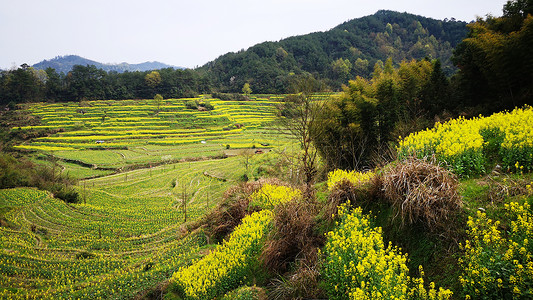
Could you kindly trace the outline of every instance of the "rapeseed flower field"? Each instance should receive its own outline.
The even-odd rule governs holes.
[[[272,220],[272,212],[268,210],[263,210],[246,217],[242,220],[242,224],[237,227],[231,235],[228,241],[220,245],[209,254],[189,267],[182,267],[173,275],[171,280],[176,284],[176,289],[187,298],[194,299],[211,299],[239,286],[244,281],[246,274],[251,275],[250,270],[256,262],[256,257],[260,253],[264,239],[270,229]]]
[[[397,247],[393,247],[390,242],[387,246],[383,240],[381,227],[372,227],[368,217],[362,214],[362,208],[349,209],[349,205],[341,205],[338,214],[340,221],[335,229],[327,233],[327,241],[323,250],[324,258],[322,275],[326,284],[326,291],[330,299],[449,299],[453,292],[442,288],[436,289],[434,284],[430,283],[429,288],[425,288],[423,278],[411,278],[406,263],[408,258]]]
[[[370,171],[366,172],[348,171],[341,170],[337,169],[328,173],[328,178],[327,185],[329,191],[332,191],[338,183],[344,181],[348,181],[355,186],[360,185],[358,184],[363,184],[371,180],[376,174]]]
[[[457,118],[444,123],[437,123],[434,128],[414,133],[400,140],[397,150],[401,159],[411,156],[415,156],[419,158],[436,156],[437,160],[447,165],[455,172],[460,175],[468,175],[484,172],[487,161],[487,150],[494,149],[495,153],[490,153],[501,158],[502,167],[509,170],[533,170],[533,108],[528,105],[523,108],[518,108],[510,112],[500,112],[487,117],[478,117],[471,119]]]

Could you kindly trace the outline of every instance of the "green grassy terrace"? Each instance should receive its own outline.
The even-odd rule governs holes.
[[[40,153],[41,158],[52,157],[60,163],[65,171],[75,178],[89,178],[141,167],[148,167],[182,161],[217,158],[239,154],[239,149],[260,149],[264,152],[292,143],[293,139],[289,134],[283,133],[275,123],[278,105],[283,101],[285,95],[253,95],[246,101],[221,100],[212,98],[208,95],[201,95],[197,98],[154,100],[128,100],[118,101],[110,100],[57,103],[37,103],[28,105],[26,109],[32,116],[38,118],[40,125],[16,127],[10,130],[29,133],[38,132],[38,136],[19,145],[15,145],[15,149]],[[212,105],[212,110],[186,108],[188,103],[199,103]],[[330,95],[325,93],[312,95],[314,100],[324,100]]]

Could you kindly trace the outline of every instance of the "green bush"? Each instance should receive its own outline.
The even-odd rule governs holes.
[[[54,191],[54,196],[68,203],[78,203],[80,200],[79,194],[74,189],[61,186],[55,193]]]
[[[214,109],[214,107],[211,103],[206,101],[207,102],[203,102],[199,103],[199,106],[201,106],[208,110],[209,110],[209,111]]]
[[[198,108],[198,101],[188,100],[190,101],[184,101],[184,104],[187,109],[197,110]]]
[[[23,158],[18,159],[6,153],[0,153],[0,189],[19,187],[26,186],[36,187],[43,190],[47,190],[53,193],[55,197],[63,200],[68,203],[75,203],[79,202],[79,195],[72,187],[74,181],[67,177],[56,173],[55,169],[51,167],[42,165],[37,165]]]

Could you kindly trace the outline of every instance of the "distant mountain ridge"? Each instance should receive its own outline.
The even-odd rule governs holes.
[[[34,69],[43,70],[49,67],[55,69],[59,73],[63,72],[65,74],[72,70],[73,66],[77,65],[81,65],[85,66],[92,65],[96,66],[98,69],[102,69],[107,72],[114,71],[121,73],[128,71],[130,72],[137,71],[145,71],[162,69],[166,68],[183,69],[183,68],[170,65],[155,61],[151,62],[145,62],[137,64],[122,63],[118,64],[105,64],[75,55],[68,55],[64,56],[58,56],[49,60],[44,60],[32,66]]]

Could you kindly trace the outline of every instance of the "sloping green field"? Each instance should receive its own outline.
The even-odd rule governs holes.
[[[111,298],[123,298],[128,299],[170,277],[180,266],[189,264],[198,255],[206,241],[202,234],[189,234],[181,225],[184,221],[183,195],[186,191],[187,202],[186,210],[188,221],[197,219],[217,204],[223,193],[228,187],[235,184],[245,170],[238,157],[226,159],[172,164],[148,169],[143,169],[85,181],[79,184],[78,190],[82,196],[82,203],[70,205],[52,197],[48,193],[30,188],[19,188],[0,191],[0,210],[2,221],[0,228],[0,239],[2,246],[0,250],[0,298],[82,298],[86,299]]]
[[[59,103],[55,104],[45,103],[31,105],[28,109],[32,114],[39,117],[41,121],[41,125],[20,127],[16,130],[47,129],[57,131],[54,135],[35,139],[30,144],[18,146],[23,149],[48,150],[96,149],[123,148],[142,145],[170,145],[193,144],[203,141],[221,140],[226,137],[238,135],[268,125],[275,119],[276,107],[280,102],[256,97],[249,101],[224,101],[203,96],[199,98],[185,99],[168,99],[156,104],[154,100],[96,101]],[[187,102],[210,103],[213,110],[191,109],[186,107]]]

